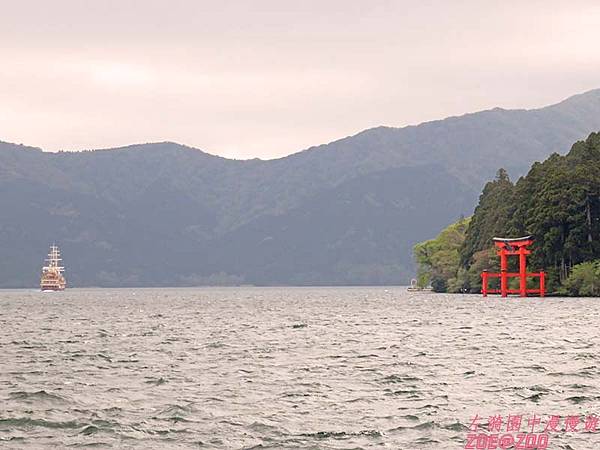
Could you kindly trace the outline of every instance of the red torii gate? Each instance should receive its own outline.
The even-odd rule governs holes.
[[[522,297],[527,297],[527,294],[539,294],[540,298],[545,296],[545,272],[541,271],[538,273],[528,273],[526,266],[526,256],[532,253],[526,248],[534,242],[532,235],[519,238],[492,238],[498,250],[498,254],[500,257],[500,273],[491,273],[486,270],[481,274],[482,278],[482,293],[485,298],[489,294],[501,294],[502,297],[506,297],[510,294],[518,294]],[[507,256],[519,255],[519,273],[514,273],[508,272],[508,261]],[[539,289],[527,289],[527,277],[539,277]],[[500,278],[500,289],[488,289],[488,282],[489,278]],[[519,289],[508,289],[508,278],[520,278],[520,284]]]

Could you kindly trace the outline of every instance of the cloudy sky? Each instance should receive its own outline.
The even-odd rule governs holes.
[[[573,94],[600,87],[600,2],[596,1],[368,0],[264,0],[241,1],[163,0],[0,0],[0,140],[37,146],[52,151],[110,147],[134,143],[170,140],[194,146],[215,154],[237,158],[274,158],[380,125],[402,126],[493,107],[530,108],[554,103]]]

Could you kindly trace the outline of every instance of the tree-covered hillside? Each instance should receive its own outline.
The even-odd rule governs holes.
[[[411,252],[414,243],[433,237],[437,231],[472,211],[481,185],[494,174],[500,160],[514,177],[524,173],[532,162],[568,148],[568,144],[600,128],[600,89],[576,96],[549,107],[529,111],[495,109],[399,129],[381,127],[276,160],[231,161],[173,143],[143,144],[116,149],[78,152],[49,153],[19,145],[0,143],[0,287],[36,286],[46,247],[54,241],[63,249],[70,285],[89,286],[231,284],[406,284],[415,272]]]
[[[465,219],[461,219],[457,222],[450,225],[440,232],[436,238],[417,244],[414,248],[415,257],[418,265],[417,280],[419,287],[425,287],[430,284],[436,292],[459,292],[462,290],[461,279],[458,269],[460,266],[460,250],[464,243],[466,231],[469,225],[470,218]]]
[[[569,279],[576,265],[600,259],[600,133],[592,133],[586,140],[577,142],[565,157],[554,153],[542,163],[534,163],[529,173],[513,184],[503,169],[499,170],[496,179],[485,186],[477,207],[466,231],[460,251],[460,264],[454,264],[447,272],[446,280],[454,279],[460,273],[469,273],[473,275],[462,280],[461,286],[472,291],[480,291],[480,280],[476,275],[484,268],[493,269],[493,237],[516,237],[533,234],[536,241],[528,263],[533,272],[544,268],[548,273],[548,286],[550,291],[565,289],[573,294],[575,280]],[[574,272],[578,279],[583,279],[595,270],[595,265],[583,265]],[[419,258],[419,245],[415,256]],[[481,264],[482,259],[487,260],[487,264]]]

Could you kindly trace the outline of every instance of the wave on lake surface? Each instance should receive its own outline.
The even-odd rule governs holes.
[[[504,299],[465,295],[410,294],[403,288],[217,288],[213,289],[76,289],[50,295],[29,291],[0,291],[0,448],[74,448],[78,447],[160,449],[198,448],[223,449],[451,449],[464,448],[472,417],[479,415],[484,426],[491,415],[584,416],[600,413],[600,363],[597,351],[600,305],[598,299]],[[593,433],[551,433],[549,449],[595,448],[597,436]]]

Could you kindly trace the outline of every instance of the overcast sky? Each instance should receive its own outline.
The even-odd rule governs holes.
[[[600,87],[600,1],[484,1],[271,0],[267,1],[134,0],[0,0],[0,140],[38,146],[50,151],[87,149],[166,140],[192,145],[214,154],[238,158],[274,158],[337,139],[377,125],[402,126],[498,106],[509,108],[531,108],[553,103],[574,94]]]

